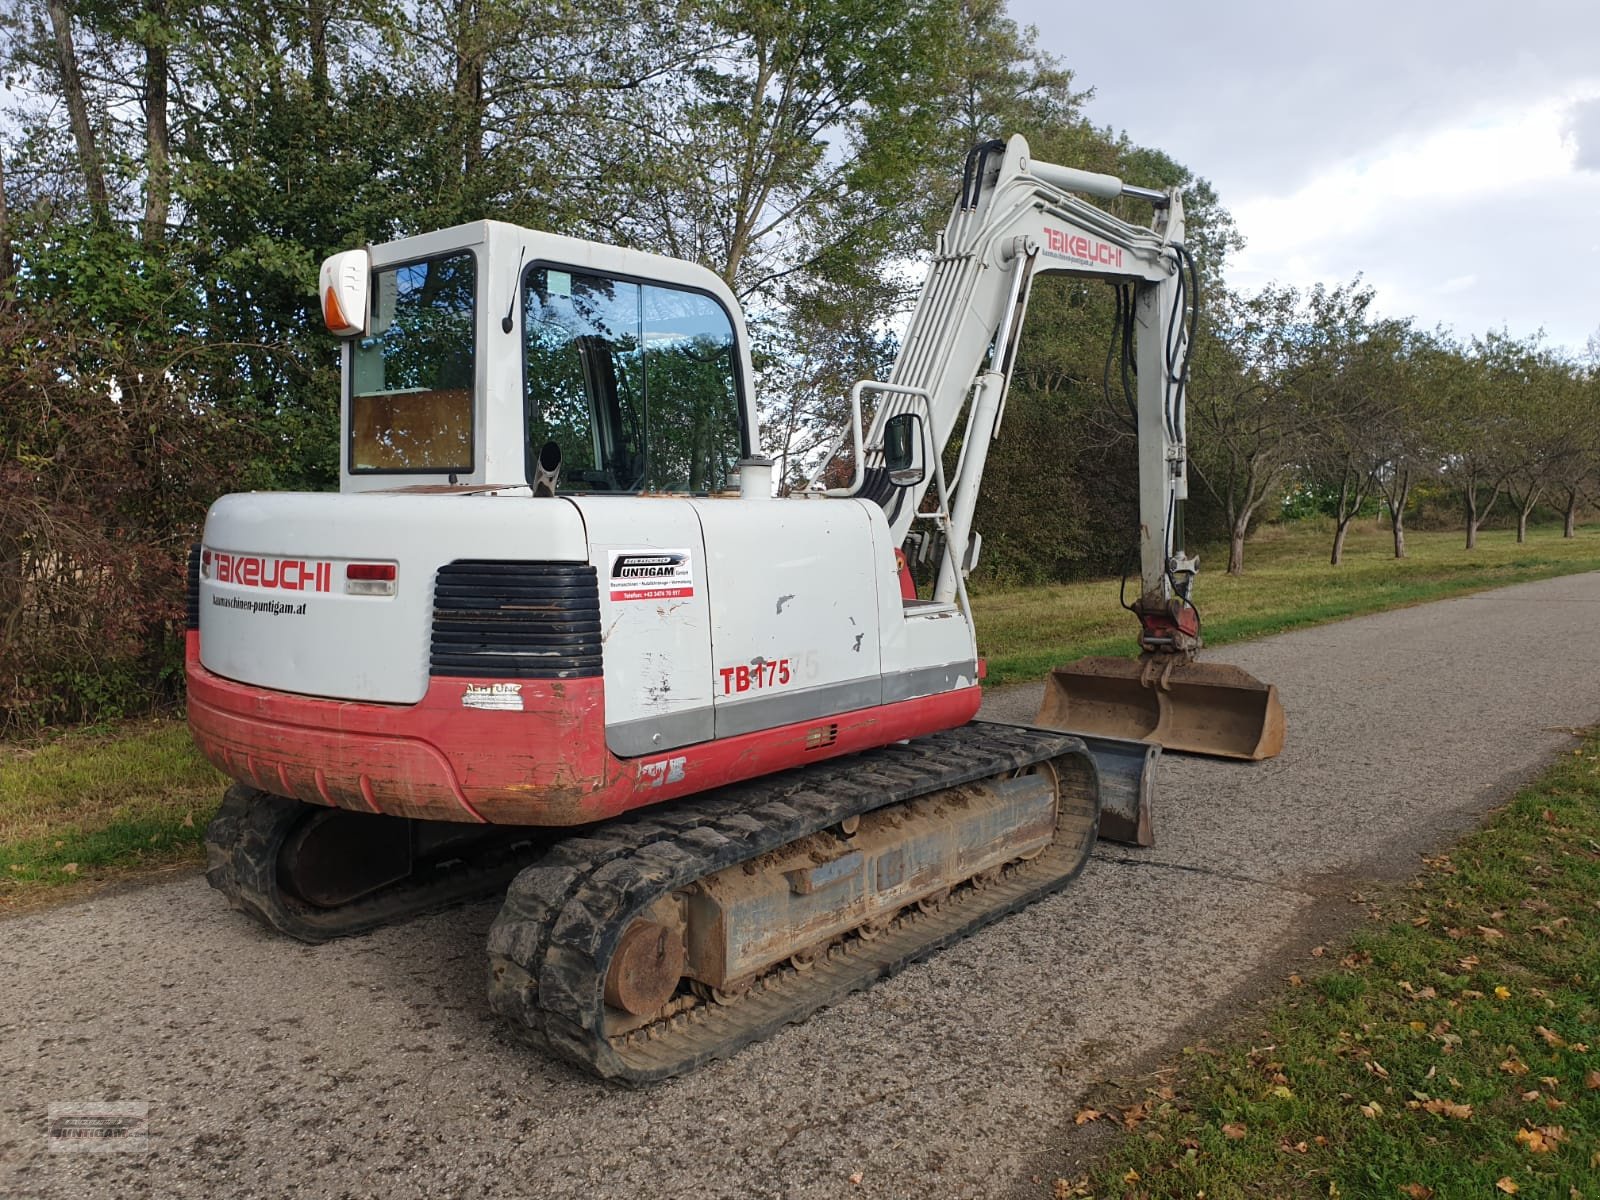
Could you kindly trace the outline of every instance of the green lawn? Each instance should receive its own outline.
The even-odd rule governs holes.
[[[1583,526],[1574,539],[1562,539],[1559,527],[1534,528],[1523,546],[1516,544],[1513,531],[1483,531],[1476,551],[1465,551],[1463,533],[1408,533],[1408,558],[1394,560],[1389,532],[1363,520],[1351,528],[1342,566],[1327,565],[1332,535],[1323,522],[1265,528],[1247,545],[1244,576],[1227,576],[1225,547],[1200,554],[1202,569],[1195,590],[1207,645],[1219,645],[1352,616],[1419,603],[1491,587],[1600,569],[1600,526]],[[1050,667],[1088,654],[1134,655],[1137,621],[1118,606],[1119,580],[1109,579],[1012,591],[977,592],[973,598],[980,652],[987,656],[990,685],[1040,679]],[[1137,579],[1130,581],[1130,601],[1137,592]]]
[[[43,743],[0,745],[0,911],[24,906],[63,889],[82,890],[129,872],[198,859],[201,838],[227,781],[197,754],[181,719],[136,722],[110,729],[69,732]]]
[[[1290,977],[1280,998],[1224,1041],[1186,1050],[1176,1073],[1118,1107],[1077,1113],[1081,1124],[1116,1122],[1122,1131],[1087,1178],[1054,1181],[1054,1197],[1436,1197],[1600,1197],[1600,736],[1593,736],[1448,855],[1429,860],[1422,878],[1372,905],[1378,923],[1322,957],[1326,971]]]

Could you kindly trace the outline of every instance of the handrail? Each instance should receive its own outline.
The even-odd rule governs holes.
[[[848,432],[852,439],[854,454],[854,475],[849,487],[825,489],[818,486],[824,472],[837,454],[845,437],[843,433],[818,466],[805,490],[828,497],[849,497],[858,493],[863,482],[865,467],[864,434],[861,416],[861,397],[864,390],[908,396],[921,399],[928,414],[924,426],[931,424],[931,395],[923,388],[863,379],[856,382],[851,391],[851,423]]]

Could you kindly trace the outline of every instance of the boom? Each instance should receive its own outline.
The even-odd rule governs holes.
[[[899,413],[918,413],[927,420],[926,459],[937,463],[966,413],[959,462],[949,489],[949,543],[934,597],[947,603],[956,596],[958,563],[975,562],[972,521],[991,444],[999,429],[1032,281],[1038,274],[1056,272],[1128,285],[1132,290],[1140,483],[1141,611],[1167,613],[1175,597],[1183,601],[1196,564],[1182,552],[1180,505],[1187,496],[1184,393],[1190,324],[1185,318],[1185,301],[1193,295],[1183,243],[1184,223],[1180,194],[1130,187],[1113,177],[1033,160],[1024,137],[979,145],[968,157],[962,187],[892,372],[889,391],[866,437],[866,489],[881,466],[885,422]],[[897,541],[905,538],[933,480],[932,472],[917,486],[896,489],[884,499],[892,532]],[[1077,193],[1104,198],[1133,195],[1154,203],[1152,226],[1135,226],[1089,203]]]

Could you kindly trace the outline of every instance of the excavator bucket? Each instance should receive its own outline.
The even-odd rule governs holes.
[[[1138,661],[1105,657],[1085,658],[1051,670],[1035,725],[1079,734],[1153,742],[1167,750],[1234,759],[1259,760],[1279,754],[1285,737],[1285,716],[1275,687],[1232,665],[1179,660],[1177,656],[1151,656]]]

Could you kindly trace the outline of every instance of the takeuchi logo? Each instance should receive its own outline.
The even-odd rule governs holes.
[[[249,587],[295,591],[329,592],[332,586],[332,562],[233,554],[207,550],[203,556],[208,560],[203,565],[209,567],[217,582]]]
[[[1044,229],[1048,251],[1075,259],[1084,263],[1117,267],[1123,266],[1123,249],[1082,234],[1047,227]]]

